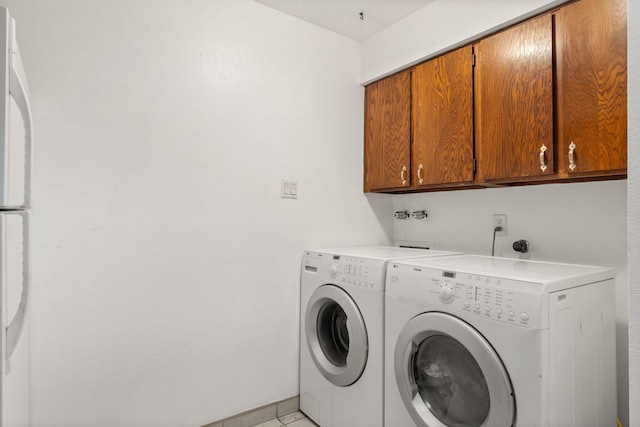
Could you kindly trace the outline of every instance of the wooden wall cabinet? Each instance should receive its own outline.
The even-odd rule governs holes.
[[[473,53],[471,45],[451,52],[416,66],[413,71],[412,84],[412,144],[411,148],[413,177],[413,188],[437,185],[473,182],[474,176],[473,131]]]
[[[579,0],[484,38],[469,46],[458,49],[367,86],[365,93],[365,191],[408,192],[490,186],[625,178],[627,165],[627,0]],[[473,62],[472,49],[475,54],[475,68]]]
[[[410,186],[411,100],[411,72],[407,70],[378,81],[366,87],[365,91],[364,170],[364,192],[380,190],[399,189]]]
[[[476,70],[476,139],[479,179],[488,182],[495,181],[512,182],[531,177],[554,174],[553,161],[554,144],[553,137],[553,38],[552,15],[545,15],[530,20],[482,40],[475,45],[477,65]]]
[[[473,131],[473,53],[470,45],[421,64],[410,70],[386,78],[365,87],[365,148],[364,191],[406,191],[462,185],[474,182]]]
[[[559,9],[555,16],[556,34],[558,102],[557,101],[559,170],[560,177],[621,175],[626,176],[627,156],[627,0],[582,0]]]

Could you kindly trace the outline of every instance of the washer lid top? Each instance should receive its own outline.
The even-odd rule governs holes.
[[[388,261],[394,259],[408,258],[429,257],[445,256],[462,254],[462,252],[440,251],[436,250],[418,249],[383,246],[366,246],[364,247],[354,247],[332,248],[308,250],[304,252],[308,252],[322,253],[340,256],[347,256],[373,259],[383,261]]]
[[[591,283],[616,278],[616,270],[612,268],[582,265],[496,257],[473,255],[456,256],[437,258],[422,258],[394,262],[398,264],[402,264],[420,268],[427,268],[453,272],[530,282],[539,284],[544,288],[550,291],[570,287],[574,285]]]

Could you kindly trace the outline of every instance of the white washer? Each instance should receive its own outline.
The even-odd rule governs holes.
[[[389,427],[551,426],[599,427],[616,425],[616,377],[614,299],[614,270],[606,268],[467,255],[451,257],[390,262],[387,272],[385,327],[385,425]]]
[[[383,423],[384,288],[386,267],[389,260],[413,257],[456,255],[452,252],[389,247],[361,247],[315,250],[306,250],[302,262],[301,288],[300,397],[300,410],[322,427],[381,427]]]

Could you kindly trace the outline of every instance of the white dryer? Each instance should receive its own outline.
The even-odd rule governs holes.
[[[361,247],[315,250],[305,250],[302,263],[301,284],[300,396],[300,410],[322,427],[381,427],[383,423],[384,288],[386,268],[388,260],[415,257],[455,255],[449,252],[391,247]]]
[[[389,427],[502,427],[506,426],[599,427],[616,425],[616,379],[614,293],[615,270],[606,268],[467,255],[436,259],[423,259],[391,262],[387,270],[385,346],[385,425]]]

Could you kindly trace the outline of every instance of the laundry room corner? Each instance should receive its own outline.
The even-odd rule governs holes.
[[[556,168],[566,154],[570,171],[584,152],[559,150],[560,97],[571,98],[559,88],[559,9],[584,4],[604,5],[602,0],[451,0],[369,1],[394,10],[411,3],[418,8],[366,38],[353,38],[269,6],[280,1],[314,11],[311,0],[106,0],[3,0],[0,9],[21,48],[6,48],[6,99],[13,95],[27,130],[33,118],[35,152],[32,184],[33,204],[0,204],[3,352],[0,392],[0,427],[239,427],[241,420],[256,426],[317,424],[326,427],[405,427],[417,425],[519,425],[561,418],[605,424],[616,415],[623,427],[640,426],[640,55],[640,1],[614,0],[621,12],[628,2],[628,63],[614,69],[618,88],[628,75],[628,116],[615,116],[616,153],[627,168],[568,173]],[[474,49],[488,38],[540,14],[548,16],[548,64],[554,84],[542,84],[549,97],[553,143],[533,151],[535,169],[556,173],[539,179],[521,172],[517,182],[483,177],[481,114],[478,91],[480,55],[468,55],[470,139],[467,167],[473,181],[427,184],[416,137],[420,82],[417,66],[473,41]],[[406,186],[368,186],[372,161],[368,144],[371,83],[400,71],[403,76],[402,126],[408,164],[388,174]],[[10,67],[22,64],[29,83],[29,103],[17,99],[20,76]],[[347,23],[352,27],[375,23],[375,13],[349,11]],[[368,1],[319,0],[318,6],[364,4]],[[624,123],[628,127],[627,152],[622,148]],[[579,316],[553,317],[580,307]],[[619,101],[623,90],[603,90]],[[12,151],[13,158],[29,158],[28,152]],[[18,215],[23,222],[7,222],[5,217]],[[594,154],[601,161],[615,150]],[[461,359],[461,375],[451,375]]]
[[[635,425],[631,421],[640,419],[633,403],[638,401],[637,365],[638,332],[634,328],[637,323],[637,291],[634,284],[638,275],[638,258],[637,239],[631,239],[637,228],[638,190],[638,119],[638,92],[631,89],[638,86],[637,55],[630,54],[638,43],[637,25],[629,25],[629,59],[628,180],[482,189],[393,195],[393,212],[409,212],[407,219],[393,219],[393,239],[395,243],[420,244],[439,250],[458,250],[471,253],[537,260],[608,266],[616,269],[616,334],[618,413],[624,426]],[[483,34],[489,34],[525,18],[560,5],[565,1],[494,2],[494,8],[485,2],[462,2],[452,5],[443,0],[438,0],[363,42],[361,80],[368,83],[438,55],[456,46],[461,46]],[[506,236],[494,233],[494,214],[506,215]],[[638,23],[638,6],[633,2],[628,2],[629,22]],[[512,244],[525,239],[529,244],[527,253],[515,252]],[[415,211],[427,211],[427,217],[421,220],[410,216]],[[461,16],[473,17],[465,21]]]

